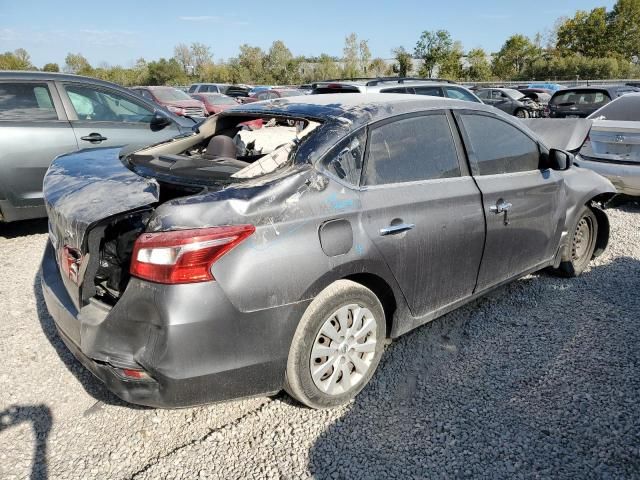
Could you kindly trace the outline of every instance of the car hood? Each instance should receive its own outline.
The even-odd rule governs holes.
[[[193,107],[202,107],[202,102],[201,102],[197,100],[178,100],[176,101],[159,101],[164,105],[170,105],[176,107],[182,108]]]
[[[592,124],[592,120],[579,118],[577,119],[557,119],[535,118],[533,119],[521,119],[522,122],[539,136],[547,147],[564,150],[571,152],[576,152],[580,149],[588,135]]]

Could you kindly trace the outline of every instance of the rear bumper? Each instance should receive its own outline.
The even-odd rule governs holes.
[[[64,342],[75,357],[114,393],[127,402],[161,408],[184,407],[276,392],[282,388],[290,343],[298,321],[309,302],[305,302],[252,312],[240,312],[227,299],[219,285],[213,281],[197,284],[167,286],[132,279],[122,297],[112,309],[96,301],[77,311],[66,292],[54,258],[52,245],[48,243],[41,268],[41,284],[47,307]],[[127,380],[118,373],[121,368],[143,369],[153,380]]]
[[[578,155],[576,162],[578,166],[592,170],[608,179],[615,186],[618,193],[633,196],[640,196],[640,165],[619,164],[619,163],[600,161],[594,161]]]

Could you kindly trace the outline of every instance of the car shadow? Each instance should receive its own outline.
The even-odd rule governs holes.
[[[0,412],[0,435],[6,430],[12,427],[17,426],[23,423],[30,423],[33,429],[33,433],[35,440],[32,466],[31,470],[30,479],[34,479],[43,480],[48,478],[47,442],[53,421],[51,410],[45,405],[42,404],[38,405],[14,405],[10,406],[5,410]]]
[[[606,476],[627,477],[630,463],[625,454],[637,459],[629,448],[634,428],[627,434],[629,418],[640,418],[640,404],[616,394],[622,381],[633,390],[634,374],[623,371],[637,364],[637,351],[629,346],[640,342],[638,324],[640,298],[628,292],[640,292],[640,260],[621,256],[608,264],[595,266],[576,279],[556,278],[544,272],[529,276],[497,290],[400,338],[388,348],[372,382],[356,397],[346,413],[317,438],[309,453],[308,470],[316,478],[519,478],[524,476],[536,478]],[[614,323],[603,336],[599,334],[603,321]]]
[[[48,223],[46,218],[38,219],[26,220],[8,223],[0,223],[0,237],[11,239],[30,235],[47,233],[48,229]]]
[[[33,290],[36,301],[36,308],[39,322],[47,339],[54,348],[67,369],[74,375],[87,393],[98,401],[110,405],[123,406],[134,409],[149,409],[149,407],[131,404],[121,399],[107,389],[105,385],[88,370],[76,359],[63,342],[58,334],[53,318],[49,314],[47,310],[38,274],[34,279]]]

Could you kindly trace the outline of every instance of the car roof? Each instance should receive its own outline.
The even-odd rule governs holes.
[[[554,95],[560,94],[573,91],[605,91],[609,92],[621,89],[633,89],[637,87],[625,85],[600,85],[598,86],[579,86],[571,87],[561,90],[555,91]]]
[[[361,124],[368,123],[401,114],[433,109],[445,109],[460,108],[496,112],[493,108],[480,103],[468,102],[441,97],[417,95],[397,94],[391,93],[382,95],[374,93],[344,93],[342,94],[324,94],[287,97],[241,105],[227,111],[227,115],[243,113],[272,115],[299,116],[353,123],[355,128]]]
[[[107,86],[113,88],[125,89],[125,88],[115,83],[98,79],[91,77],[65,73],[51,72],[27,71],[0,71],[0,80],[42,81],[71,81],[76,82],[80,81],[97,85]]]

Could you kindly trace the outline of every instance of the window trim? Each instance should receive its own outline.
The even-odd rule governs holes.
[[[527,132],[521,129],[517,124],[492,113],[479,110],[460,109],[462,110],[457,110],[453,113],[462,141],[469,166],[469,171],[473,177],[485,177],[499,175],[508,175],[516,173],[524,173],[522,172],[507,172],[488,175],[481,175],[479,171],[478,162],[474,155],[470,153],[469,146],[472,144],[470,138],[465,128],[461,117],[464,115],[472,115],[488,117],[502,122],[515,128],[533,142],[537,147],[539,158],[537,169],[524,171],[525,172],[543,171],[547,169],[541,168],[543,152],[545,150],[538,139],[535,138]]]
[[[122,96],[129,101],[151,111],[152,115],[159,109],[154,106],[142,96],[127,92],[120,91],[119,89],[112,88],[87,82],[67,81],[55,83],[65,94],[62,98],[62,102],[66,111],[69,122],[90,122],[95,124],[99,123],[104,124],[131,125],[136,125],[139,123],[129,122],[121,122],[109,120],[103,120],[99,121],[93,120],[83,120],[78,118],[75,110],[66,89],[67,86],[76,86],[95,89],[95,90],[106,93],[114,92]]]
[[[368,125],[363,165],[359,182],[361,191],[374,190],[384,188],[447,181],[463,178],[471,176],[470,171],[466,164],[466,156],[464,150],[461,150],[457,130],[451,116],[451,111],[447,109],[434,109],[402,114],[380,120]],[[369,164],[369,153],[371,142],[371,135],[374,130],[387,124],[412,118],[423,117],[434,115],[444,115],[448,123],[460,171],[460,176],[435,179],[424,179],[401,182],[388,183],[377,185],[364,185],[364,180],[367,168]]]

